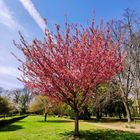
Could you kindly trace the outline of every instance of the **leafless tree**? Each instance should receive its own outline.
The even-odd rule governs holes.
[[[127,57],[126,68],[122,73],[118,74],[118,77],[116,78],[118,82],[118,84],[120,88],[122,100],[124,104],[126,110],[128,122],[132,121],[131,120],[131,115],[128,103],[128,100],[130,96],[130,94],[134,93],[134,91],[137,92],[137,96],[139,92],[138,90],[140,85],[139,80],[140,70],[139,72],[140,64],[140,43],[138,34],[140,33],[138,32],[139,22],[138,17],[135,10],[126,9],[123,15],[123,16],[122,20],[116,21],[112,24],[110,24],[111,26],[112,31],[112,35],[115,41],[119,41],[124,35],[123,46],[125,51],[126,49],[127,53]]]

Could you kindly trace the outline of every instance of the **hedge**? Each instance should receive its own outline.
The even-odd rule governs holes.
[[[21,115],[23,116],[16,117],[6,120],[0,120],[0,128],[2,128],[13,123],[22,119],[23,119],[29,115]]]

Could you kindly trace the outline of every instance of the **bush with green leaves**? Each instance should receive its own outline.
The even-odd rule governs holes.
[[[5,97],[0,96],[0,113],[1,115],[5,115],[5,114],[9,113],[10,109],[10,103],[9,103],[7,98]]]

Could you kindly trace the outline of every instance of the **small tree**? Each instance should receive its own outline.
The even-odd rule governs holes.
[[[10,103],[9,103],[7,98],[0,96],[0,114],[3,114],[5,118],[5,115],[9,113],[10,109]]]
[[[101,23],[100,28],[95,28],[93,20],[92,24],[87,27],[83,27],[81,29],[76,25],[69,25],[67,22],[65,33],[61,33],[59,25],[56,25],[56,29],[57,33],[55,35],[50,33],[46,29],[46,38],[42,41],[36,39],[30,44],[21,36],[21,44],[14,44],[23,52],[26,61],[21,61],[22,63],[21,67],[19,68],[23,73],[24,76],[20,80],[24,82],[25,86],[33,90],[34,93],[42,94],[43,93],[51,98],[64,102],[72,107],[75,113],[75,129],[74,134],[75,136],[79,135],[79,113],[81,112],[82,108],[87,102],[90,97],[94,95],[94,89],[98,84],[103,83],[108,81],[119,72],[123,71],[125,55],[121,49],[121,42],[114,43],[111,38],[110,31],[108,27],[104,28]]]
[[[54,106],[54,105],[53,101],[49,101],[51,100],[46,96],[44,96],[38,95],[40,96],[35,96],[34,100],[30,106],[29,108],[29,112],[41,113],[44,114],[44,120],[45,122],[47,118],[47,114],[53,110]]]

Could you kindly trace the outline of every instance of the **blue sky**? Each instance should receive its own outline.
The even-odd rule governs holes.
[[[78,23],[84,25],[91,19],[94,11],[96,11],[95,21],[96,21],[97,25],[102,18],[105,22],[109,20],[116,19],[120,19],[124,11],[124,9],[129,8],[135,9],[140,15],[140,0],[0,0],[0,57],[0,87],[3,87],[7,89],[23,87],[22,83],[17,80],[17,77],[20,77],[20,73],[17,69],[19,62],[12,56],[10,52],[14,52],[17,55],[22,58],[21,52],[20,52],[13,46],[12,40],[16,40],[16,42],[19,42],[19,38],[18,31],[20,30],[24,35],[29,42],[36,37],[41,39],[43,36],[43,32],[44,28],[48,28],[50,31],[54,31],[54,23],[60,24],[63,28],[65,20],[65,16],[67,15],[68,21],[71,23]],[[43,18],[46,18],[48,22],[48,27],[44,23]]]

